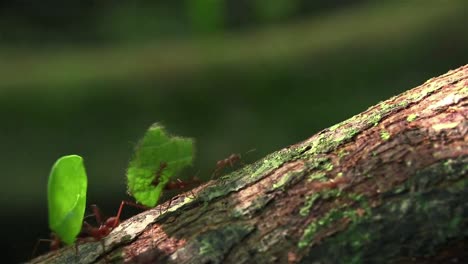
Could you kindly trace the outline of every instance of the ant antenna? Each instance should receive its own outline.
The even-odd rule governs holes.
[[[60,239],[59,238],[55,233],[52,233],[50,234],[51,238],[49,239],[38,239],[37,242],[36,242],[31,255],[31,259],[34,258],[35,255],[40,244],[46,242],[50,243],[50,251],[52,251],[56,250],[60,247],[61,243]]]
[[[146,210],[150,209],[149,208],[145,206],[135,203],[128,201],[121,201],[117,215],[114,217],[109,218],[115,221],[113,223],[111,227],[112,228],[116,228],[119,223],[119,221],[124,205],[134,206],[132,207],[140,208]],[[112,219],[113,218],[115,219]]]

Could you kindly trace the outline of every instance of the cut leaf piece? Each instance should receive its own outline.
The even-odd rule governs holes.
[[[77,155],[70,155],[64,156],[58,159],[53,166],[48,181],[48,200],[49,226],[52,231],[55,232],[62,241],[67,244],[73,244],[82,227],[86,203],[87,181],[87,177],[82,158]]]
[[[169,136],[162,125],[155,123],[149,128],[144,137],[137,146],[135,151],[134,156],[130,162],[127,172],[128,191],[140,204],[150,207],[154,207],[157,203],[165,186],[168,182],[170,178],[180,172],[183,168],[191,165],[193,160],[194,152],[194,144],[193,139]],[[161,171],[159,179],[155,182],[155,178],[158,171]]]

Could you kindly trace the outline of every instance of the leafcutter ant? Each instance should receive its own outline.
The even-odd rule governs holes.
[[[174,180],[170,181],[164,186],[164,190],[166,191],[185,190],[185,189],[199,185],[202,182],[195,176],[193,176],[190,180],[186,180],[186,181],[179,179]],[[155,172],[155,176],[152,182],[150,183],[154,186],[157,186],[159,184],[161,176],[163,172],[167,167],[168,166],[166,162],[161,162],[159,167],[157,171]],[[169,208],[171,204],[173,199],[170,199],[169,203],[167,207],[168,208]],[[195,194],[190,190],[191,195],[195,198]]]
[[[202,181],[195,176],[194,175],[191,179],[184,181],[180,179],[176,179],[175,181],[171,181],[166,185],[164,189],[168,191],[179,190],[184,190],[191,187],[194,187],[200,184],[201,182]],[[195,196],[195,195],[191,189],[190,191],[191,194],[194,198]]]
[[[200,179],[198,179],[195,175],[192,179],[185,181],[178,179],[170,181],[164,186],[164,190],[170,191],[175,190],[182,190],[190,187],[195,186],[201,183]],[[162,173],[167,167],[168,166],[166,162],[161,162],[159,167],[155,174],[155,176],[151,184],[154,186],[156,186],[159,184]]]
[[[232,154],[228,157],[224,159],[217,161],[216,166],[211,177],[212,179],[218,177],[221,172],[227,167],[230,166],[231,168],[235,166],[237,164],[244,165],[244,164],[241,159],[241,155],[239,154],[234,154],[236,153]],[[252,149],[248,151],[245,154],[255,151],[257,149]]]
[[[61,247],[62,243],[60,239],[56,234],[52,232],[50,235],[50,239],[38,239],[33,249],[31,256],[31,258],[35,258],[34,257],[39,245],[44,242],[49,243],[49,251],[53,251],[57,250]]]
[[[124,205],[127,205],[135,207],[146,210],[149,209],[145,206],[141,205],[131,202],[127,201],[121,201],[121,203],[116,216],[109,217],[104,219],[102,214],[99,208],[95,204],[91,205],[92,211],[97,223],[100,227],[95,227],[84,221],[83,224],[81,235],[82,238],[91,237],[98,241],[107,236],[114,228],[118,226],[120,222],[120,218]]]
[[[220,160],[216,163],[216,167],[212,175],[212,178],[216,178],[222,170],[223,170],[229,165],[230,167],[234,167],[237,163],[239,163],[243,164],[241,160],[241,155],[239,154],[231,154],[228,158]]]
[[[75,249],[78,254],[78,244],[80,241],[84,241],[88,238],[92,238],[96,241],[101,241],[104,250],[105,250],[103,238],[110,234],[113,229],[118,226],[120,222],[120,218],[124,205],[128,205],[146,210],[148,208],[144,206],[131,202],[127,201],[122,201],[119,208],[116,216],[109,217],[104,219],[102,214],[99,208],[95,204],[91,205],[92,210],[92,214],[84,218],[86,218],[94,215],[96,221],[99,226],[95,227],[85,221],[83,223],[82,229],[80,233],[77,238],[75,245]],[[32,257],[34,257],[40,243],[46,242],[50,242],[50,251],[54,251],[60,248],[62,244],[61,240],[55,233],[51,233],[51,239],[38,239],[35,246],[33,250]]]

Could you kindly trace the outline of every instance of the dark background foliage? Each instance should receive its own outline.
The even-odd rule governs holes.
[[[108,214],[114,214],[121,200],[132,200],[126,195],[125,170],[135,145],[150,124],[160,121],[174,134],[196,138],[197,156],[193,169],[179,177],[187,178],[193,173],[208,180],[217,161],[234,153],[245,153],[244,162],[250,163],[273,151],[300,141],[377,103],[468,62],[468,40],[465,1],[329,1],[281,0],[94,1],[63,2],[54,0],[38,1],[0,1],[0,131],[2,182],[1,203],[4,234],[2,241],[3,255],[15,262],[27,260],[38,237],[48,237],[46,192],[48,173],[54,161],[61,155],[75,153],[84,156],[89,178],[88,203],[98,203]]]

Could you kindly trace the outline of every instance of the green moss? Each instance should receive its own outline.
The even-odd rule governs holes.
[[[339,211],[335,209],[336,210],[332,210],[328,213],[322,218],[318,220],[314,221],[308,225],[303,234],[299,242],[298,241],[298,246],[299,248],[303,248],[307,246],[312,242],[315,235],[320,228],[328,224],[334,220],[337,216],[339,213]]]
[[[405,185],[401,185],[397,187],[393,190],[393,192],[394,194],[398,194],[403,193],[407,189]]]
[[[338,157],[341,158],[342,158],[348,155],[349,153],[343,149],[341,149],[338,153]]]
[[[304,175],[305,177],[304,173],[299,172],[295,171],[293,171],[283,175],[278,181],[279,182],[274,183],[272,187],[272,190],[277,190],[275,189],[283,188],[287,185],[291,183],[299,180],[303,178]]]
[[[460,91],[461,95],[467,95],[468,93],[468,87],[467,86],[463,87]]]
[[[308,177],[308,181],[321,180],[326,180],[325,175],[326,177],[326,174],[322,172],[319,172],[317,173],[312,174]]]
[[[131,241],[132,241],[132,236],[128,234],[128,235],[123,236],[120,241],[120,243],[125,244]]]
[[[283,176],[279,181],[274,184],[273,183],[272,189],[275,190],[282,187],[286,185],[286,184],[290,179],[291,175],[287,174]]]
[[[390,139],[390,133],[388,131],[384,130],[383,129],[380,133],[380,135],[382,139],[382,140],[386,141]]]
[[[377,113],[378,114],[374,114],[370,116],[368,120],[369,120],[369,122],[375,126],[377,126],[382,117],[381,115]]]
[[[456,159],[442,161],[412,175],[407,181],[383,194],[384,202],[380,206],[371,209],[366,197],[359,197],[349,193],[348,197],[359,200],[359,207],[365,209],[366,213],[361,217],[360,213],[349,211],[343,213],[342,217],[347,217],[352,220],[346,228],[325,239],[321,239],[319,244],[314,244],[317,234],[321,235],[333,229],[333,222],[322,226],[316,220],[307,233],[302,236],[300,248],[312,246],[307,253],[309,262],[315,261],[322,263],[361,263],[384,263],[401,255],[402,249],[409,256],[433,255],[441,245],[446,245],[448,241],[463,239],[468,233],[465,214],[467,207],[465,202],[466,196],[466,177],[467,157]],[[389,244],[388,241],[404,241],[404,245],[400,243]],[[413,189],[414,191],[405,193],[401,191]],[[343,212],[343,207],[334,209]],[[461,183],[460,187],[454,187]],[[393,194],[396,190],[398,195]]]
[[[418,116],[417,114],[410,114],[411,115],[408,115],[406,120],[408,121],[406,122],[411,122],[415,120]]]
[[[327,171],[329,171],[333,170],[334,167],[332,163],[328,162],[324,164],[320,167],[323,169]]]
[[[398,106],[402,107],[406,107],[409,103],[407,101],[403,101],[399,103]]]
[[[305,230],[297,246],[301,248],[308,246],[313,241],[315,234],[337,220],[345,217],[350,219],[354,223],[365,217],[358,214],[356,209],[348,204],[350,203],[342,203],[342,205],[336,208],[331,209],[328,213],[312,222]],[[341,190],[335,189],[330,189],[315,193],[307,197],[303,207],[300,210],[300,216],[308,216],[311,208],[316,200],[320,198],[326,200],[326,199],[335,198],[342,196],[359,204],[359,207],[365,211],[366,215],[370,215],[371,209],[367,200],[364,195],[353,193],[342,193]]]
[[[343,134],[336,138],[334,139],[335,143],[339,143],[334,145],[338,145],[342,142],[346,140],[350,139],[359,132],[359,130],[355,128],[349,128],[344,131]]]
[[[334,131],[335,130],[339,127],[340,127],[341,124],[339,123],[337,124],[336,124],[329,128],[330,131]]]
[[[347,138],[345,139],[350,139],[359,132],[359,130],[355,128],[353,128],[351,129],[346,131]]]
[[[209,240],[203,240],[199,243],[201,244],[199,250],[199,254],[202,255],[209,255],[216,251],[215,250],[212,246]]]
[[[362,201],[364,196],[362,194],[350,193],[346,195],[348,196],[346,197],[348,197],[354,201],[360,202],[361,201]]]
[[[332,147],[333,142],[331,140],[327,139],[325,135],[320,135],[317,139],[312,142],[311,149],[309,152],[310,155],[314,155],[316,154],[325,152]]]
[[[224,227],[214,228],[207,230],[194,239],[187,241],[186,248],[199,248],[199,254],[192,255],[191,263],[205,263],[210,262],[219,263],[224,256],[224,254],[241,241],[253,231],[254,227],[250,225],[244,225],[232,223],[232,224]]]
[[[454,171],[453,166],[452,168],[453,160],[449,159],[447,160],[443,163],[443,168],[445,172],[449,173],[453,173]]]
[[[323,199],[326,199],[338,197],[341,195],[341,190],[337,189],[326,189],[322,191],[321,190],[321,195]]]
[[[454,191],[463,190],[467,188],[468,188],[468,179],[462,179],[457,181],[456,181],[450,189],[450,190]]]
[[[298,243],[298,248],[302,248],[306,247],[312,243],[314,238],[318,231],[328,226],[334,222],[344,217],[348,217],[351,219],[355,219],[356,217],[350,215],[356,215],[355,210],[349,210],[345,211],[337,209],[332,209],[323,217],[309,224],[307,228],[304,231],[303,235]]]
[[[224,188],[226,187],[219,185],[217,185],[207,189],[207,200],[204,201],[208,201],[215,198],[223,196],[223,195],[229,191],[229,188]]]
[[[263,175],[269,171],[271,171],[277,168],[282,165],[285,161],[286,160],[288,160],[288,157],[281,157],[280,151],[279,153],[275,153],[264,159],[262,163],[259,168],[257,168],[251,173],[251,178],[255,179],[260,176]]]
[[[303,207],[300,208],[299,214],[302,216],[306,216],[309,214],[310,210],[314,203],[320,196],[320,194],[319,193],[315,193],[307,197]]]
[[[414,93],[410,96],[409,97],[410,100],[417,101],[421,100],[429,94],[441,88],[442,87],[434,83],[427,87],[426,87],[423,89],[418,93]]]
[[[382,112],[386,113],[394,109],[395,107],[396,109],[396,105],[392,105],[385,102],[383,102],[379,104],[380,107]]]

